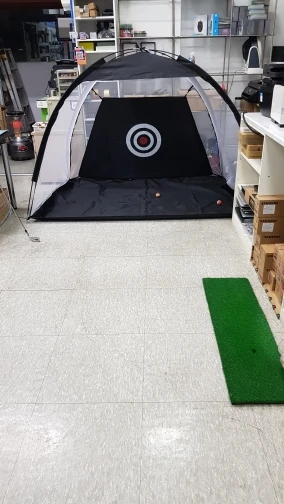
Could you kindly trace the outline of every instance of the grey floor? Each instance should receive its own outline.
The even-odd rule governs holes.
[[[279,343],[284,337],[284,329],[276,319],[229,221],[114,222],[110,223],[28,223],[29,233],[42,239],[40,243],[29,242],[16,219],[12,215],[0,229],[0,427],[0,502],[8,504],[282,504],[284,500],[284,407],[232,407],[229,401],[214,334],[202,286],[202,278],[208,276],[243,276],[249,278]],[[15,175],[14,179],[20,216],[25,217],[31,176]],[[33,166],[29,163],[11,167],[13,172],[29,173]]]

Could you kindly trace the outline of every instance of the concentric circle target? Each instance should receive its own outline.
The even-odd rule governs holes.
[[[161,136],[158,130],[154,126],[145,123],[141,123],[134,126],[129,130],[126,136],[126,144],[131,153],[139,157],[148,157],[154,155],[159,149],[161,145]]]

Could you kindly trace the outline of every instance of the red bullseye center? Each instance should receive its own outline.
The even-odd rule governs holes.
[[[149,144],[149,137],[148,137],[144,135],[143,135],[139,137],[138,140],[138,144],[141,146],[147,146],[145,145]]]

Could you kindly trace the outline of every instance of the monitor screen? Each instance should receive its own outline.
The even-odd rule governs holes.
[[[274,63],[284,63],[284,46],[273,46],[272,52],[272,56],[271,61]]]

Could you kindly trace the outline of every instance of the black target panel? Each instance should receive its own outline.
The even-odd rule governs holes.
[[[79,174],[82,177],[98,179],[123,179],[179,177],[186,176],[190,177],[211,175],[212,173],[205,150],[200,137],[187,101],[186,97],[159,97],[155,98],[109,98],[103,99],[98,111],[87,146]]]

